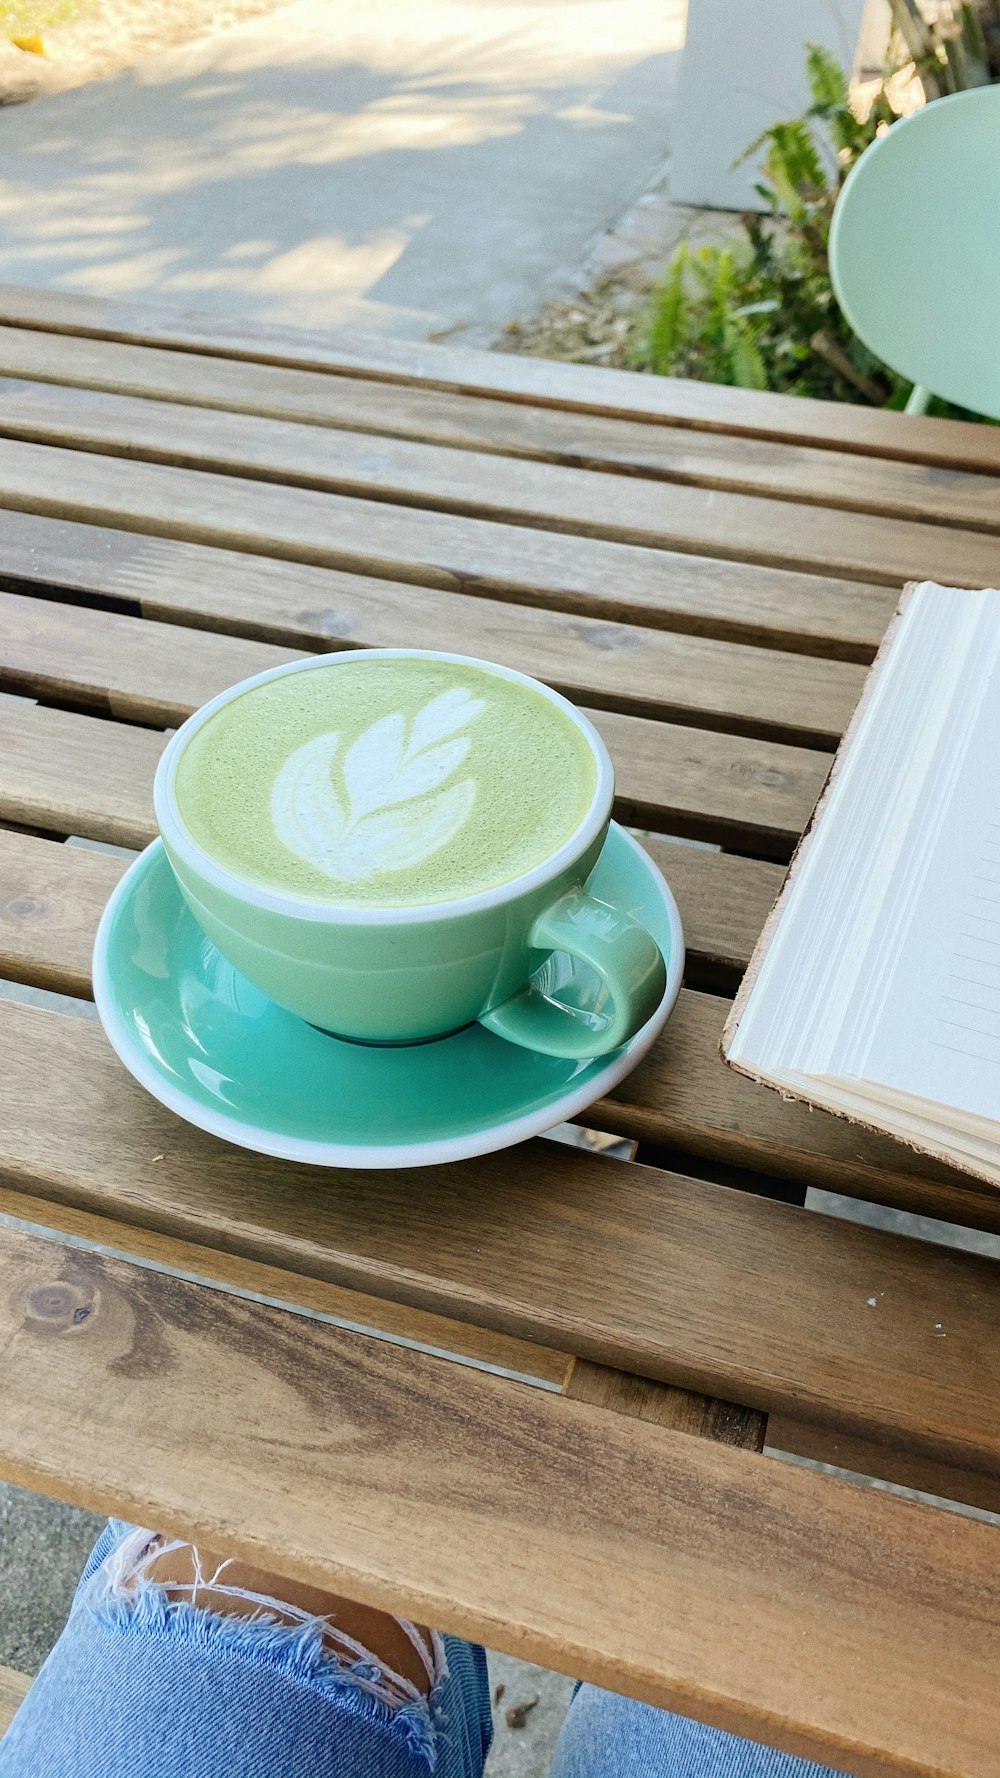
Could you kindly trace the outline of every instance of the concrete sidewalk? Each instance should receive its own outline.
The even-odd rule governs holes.
[[[211,39],[155,57],[120,77],[0,110],[0,277],[75,291],[192,304],[223,313],[315,326],[352,325],[415,337],[451,335],[486,344],[513,317],[574,288],[573,274],[594,240],[644,188],[666,153],[668,110],[684,29],[684,0],[340,0],[299,1]]]

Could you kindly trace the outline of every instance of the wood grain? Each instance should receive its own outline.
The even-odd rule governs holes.
[[[301,652],[227,635],[192,630],[16,594],[0,593],[0,686],[12,692],[64,702],[152,727],[178,726],[195,709],[230,684],[301,657]]]
[[[596,1126],[679,1149],[704,1159],[880,1202],[917,1213],[1000,1232],[1000,1191],[894,1141],[798,1103],[790,1103],[724,1065],[718,1052],[721,1030],[729,1009],[727,1000],[715,995],[684,991],[661,1037],[648,1056],[591,1114]]]
[[[6,1667],[0,1667],[0,1737],[4,1734],[20,1704],[30,1688],[31,1681],[28,1676]]]
[[[1000,525],[1000,488],[996,476],[883,459],[876,477],[865,458],[857,453],[582,413],[351,376],[327,374],[101,340],[0,326],[0,375],[197,407],[510,456],[572,468],[616,472],[836,507],[997,530]],[[32,396],[20,392],[4,418],[4,430],[28,437],[18,424]]]
[[[15,593],[0,593],[0,636],[2,640],[2,682],[14,689],[60,694],[80,686],[84,700],[103,710],[145,722],[175,722],[178,711],[202,702],[201,686],[207,682],[220,687],[301,654],[266,643],[173,624],[162,626],[143,619]],[[863,667],[666,632],[639,632],[636,654],[647,637],[649,699],[638,707],[648,713],[701,726],[787,742],[832,748],[849,720],[866,677]],[[517,638],[517,612],[503,606],[515,638],[502,649],[500,661],[566,686],[557,656],[549,665],[532,647],[531,622]],[[628,684],[630,649],[616,649],[614,635],[607,639],[621,684]],[[473,653],[485,653],[476,633],[465,643],[456,611],[450,637]],[[408,630],[423,637],[419,595],[413,595]],[[149,687],[161,659],[163,691],[176,687],[173,702]],[[622,625],[626,642],[634,632]]]
[[[0,819],[63,834],[72,834],[138,849],[149,843],[156,831],[152,813],[152,784],[156,766],[167,739],[162,733],[100,720],[62,710],[0,702]]]
[[[0,1188],[0,1214],[203,1279],[384,1333],[564,1386],[573,1397],[688,1432],[758,1448],[765,1430],[765,1415],[572,1357],[538,1343],[520,1341],[452,1319],[430,1315],[390,1300],[350,1291],[315,1278],[159,1234],[142,1227],[77,1210],[62,1203]],[[1000,1483],[995,1476],[950,1465],[921,1454],[872,1443],[827,1427],[812,1426],[779,1413],[766,1426],[770,1443],[779,1448],[989,1510],[1000,1511]],[[0,1714],[4,1703],[3,1675],[0,1671]]]
[[[763,393],[701,382],[604,369],[460,347],[343,332],[310,330],[230,319],[221,315],[9,285],[0,287],[0,320],[12,325],[85,337],[137,342],[224,359],[273,364],[503,399],[527,407],[548,406],[579,412],[840,449],[880,457],[996,473],[1000,470],[1000,439],[977,423],[908,416],[860,406]]]
[[[591,711],[607,744],[616,770],[616,815],[627,824],[724,843],[740,843],[761,854],[787,858],[815,803],[828,767],[828,755],[780,744],[648,721],[608,711]],[[159,732],[64,710],[0,702],[0,820],[142,848],[155,836],[151,796],[153,775],[166,738]],[[195,674],[205,691],[171,705],[177,720],[207,694],[210,673],[198,667]],[[216,689],[240,676],[214,662]],[[169,700],[151,686],[151,695],[159,699],[161,719]],[[164,661],[169,657],[169,632],[165,626]]]
[[[369,1173],[338,1170],[327,1192],[317,1171],[234,1150],[166,1113],[126,1075],[94,1024],[0,1001],[0,1046],[6,1062],[0,1089],[0,1180],[14,1188],[169,1235],[549,1345],[598,1362],[769,1412],[780,1406],[808,1419],[991,1473],[1000,1456],[996,1401],[1000,1378],[998,1262],[853,1225],[692,1179],[539,1141],[505,1153],[419,1173]]]
[[[765,861],[712,852],[648,838],[641,842],[667,880],[678,903],[684,929],[688,963],[686,979],[730,986],[743,970],[783,879],[783,867]]]
[[[128,860],[0,829],[0,977],[80,997],[91,996],[90,963],[97,925],[107,899],[126,868]]]
[[[755,1451],[763,1450],[768,1416],[752,1409],[680,1389],[582,1359],[575,1359],[566,1380],[563,1392],[574,1399],[680,1432]]]
[[[704,1161],[798,1182],[804,1181],[945,1220],[1000,1232],[1000,1194],[895,1142],[781,1100],[726,1068],[718,1054],[718,1037],[730,1003],[716,995],[683,990],[669,1025],[646,1061],[589,1114],[596,1126],[673,1148]],[[73,993],[89,993],[89,948],[100,909],[93,887],[88,901],[75,899],[85,880],[74,861],[83,854],[41,841],[3,836],[4,910],[0,924],[0,963],[14,979]],[[40,762],[27,744],[40,730],[0,709],[1,758],[7,783],[18,762],[31,777],[31,805],[46,805],[48,821],[123,844],[142,845],[154,833],[147,806],[122,785],[97,808],[81,793],[68,814],[59,799],[73,792],[72,774],[82,752],[79,724],[89,721],[60,712],[30,711],[51,745]],[[710,967],[719,950],[735,970],[769,891],[766,881],[755,884],[755,900],[743,901],[744,859],[721,859],[651,842],[653,853],[682,897],[687,882],[692,900],[682,901],[690,942],[698,938],[698,918],[704,918],[701,956]],[[27,843],[46,846],[41,883],[52,887],[39,895]],[[715,904],[715,883],[735,903],[734,928],[728,926],[723,906]],[[120,762],[106,751],[103,761],[111,780]],[[21,755],[11,743],[12,734],[22,742]]]
[[[78,1243],[94,1244],[116,1256],[187,1275],[196,1282],[270,1300],[275,1305],[339,1320],[357,1331],[415,1343],[436,1353],[494,1366],[560,1389],[566,1384],[574,1361],[569,1355],[534,1341],[525,1341],[452,1318],[431,1314],[383,1297],[376,1297],[223,1250],[173,1238],[135,1224],[76,1209],[63,1203],[0,1188],[0,1215],[29,1226],[34,1232],[59,1233]]]
[[[84,420],[45,435],[78,448],[5,439],[0,444],[0,505],[60,518],[83,520],[330,565],[391,574],[410,563],[409,578],[422,582],[443,571],[462,576],[478,545],[508,543],[507,560],[525,561],[524,533],[585,538],[898,586],[908,580],[929,578],[956,585],[986,585],[996,573],[996,541],[987,533],[658,482],[588,473],[389,440],[361,440],[350,467],[313,487],[284,485],[292,467],[273,464],[268,479],[254,479],[251,499],[246,482],[256,434],[281,435],[281,424],[209,411],[213,430],[237,435],[208,470],[199,464],[195,411],[153,402],[146,435],[114,422],[102,443],[96,418],[88,434]],[[305,427],[305,459],[349,455],[349,434]],[[171,412],[190,448],[164,463],[161,443]],[[127,400],[85,394],[81,399],[123,409]],[[113,454],[117,468],[109,476],[103,453]]]
[[[354,646],[397,646],[418,636],[421,646],[466,652],[533,674],[580,702],[659,719],[678,709],[678,694],[691,714],[691,639],[652,628],[354,576],[149,539],[149,564],[126,578],[98,572],[85,587],[43,544],[32,551],[28,574],[13,571],[21,565],[5,534],[0,579],[17,590],[49,592],[55,582],[64,601],[98,600],[112,610],[126,602],[144,617],[312,653]],[[802,711],[810,685],[820,693],[820,708],[835,712],[838,687],[851,693],[844,673],[861,678],[861,667],[812,661],[800,675],[801,657],[782,654],[778,678],[793,686],[795,699]],[[715,677],[710,657],[700,672],[716,702],[731,672]],[[755,667],[770,666],[771,653],[743,650],[752,692]],[[104,535],[127,536],[92,529],[93,545]],[[56,532],[70,527],[34,520]],[[806,714],[810,732],[815,731],[815,717]],[[715,642],[707,646],[720,652],[727,644]]]
[[[954,1466],[920,1453],[899,1450],[827,1427],[819,1427],[779,1412],[768,1420],[767,1443],[770,1448],[892,1484],[914,1489],[944,1500],[965,1504],[1000,1515],[1000,1472],[984,1473]]]
[[[670,1146],[703,1160],[821,1186],[946,1220],[1000,1232],[1000,1194],[888,1139],[781,1100],[726,1068],[718,1054],[718,1037],[730,1003],[713,995],[684,990],[669,1024],[648,1059],[590,1114],[597,1126]],[[77,868],[76,859],[90,856],[20,836],[3,836],[3,913],[0,925],[0,962],[14,979],[73,993],[89,993],[89,949],[100,910],[95,884],[104,866]],[[43,734],[59,739],[40,763],[27,746],[21,763],[31,774],[33,804],[46,804],[49,819],[73,830],[98,829],[93,836],[140,846],[155,832],[147,808],[122,787],[98,809],[81,794],[69,814],[57,800],[73,790],[71,773],[80,762],[79,718],[41,710]],[[682,903],[686,920],[708,903],[702,955],[709,964],[719,950],[736,969],[769,888],[758,882],[755,902],[743,902],[744,859],[718,859],[651,842],[653,854],[681,895],[687,882],[695,899]],[[0,733],[9,741],[1,756],[7,774],[19,763],[9,737],[26,731],[0,710]],[[743,925],[730,932],[714,897],[716,882],[734,899]],[[41,894],[26,844],[43,845]],[[103,763],[112,777],[119,762],[105,752]],[[93,877],[87,901],[76,896]],[[699,935],[697,923],[689,928],[689,943]]]
[[[716,1722],[870,1778],[993,1778],[1000,1721],[996,1674],[1000,1643],[996,1528],[971,1521],[947,1521],[935,1510],[843,1484],[745,1452],[444,1363],[96,1256],[4,1231],[0,1310],[1,1466],[7,1478],[191,1538],[228,1554]]]
[[[546,1347],[521,1343],[481,1330],[275,1268],[77,1211],[55,1202],[0,1190],[0,1211],[169,1266],[287,1302],[559,1382],[573,1361]],[[90,952],[103,901],[125,867],[125,861],[0,831],[0,973],[73,994],[90,994]],[[1000,1486],[994,1478],[854,1439],[826,1428],[807,1427],[779,1415],[772,1422],[770,1440],[781,1448],[1000,1511]],[[570,1392],[584,1399],[657,1418],[667,1400],[684,1409],[682,1420],[657,1421],[713,1435],[719,1423],[717,1403],[578,1360]],[[713,867],[745,866],[749,861],[671,847],[682,861]],[[706,1402],[704,1422],[687,1404]],[[624,1379],[611,1400],[609,1379]],[[723,1428],[741,1422],[723,1414]],[[582,1393],[601,1385],[605,1394]],[[736,1410],[735,1415],[753,1416],[753,1410]]]
[[[82,997],[90,995],[90,959],[99,916],[128,861],[0,829],[0,976]],[[652,840],[644,846],[667,877],[679,906],[685,933],[689,973],[702,980],[732,978],[745,964],[783,874],[780,866]]]
[[[420,585],[421,633],[453,636],[456,611],[464,631],[480,624],[500,635],[511,620],[498,601],[518,604],[518,623],[527,603],[569,619],[555,633],[573,635],[572,621],[588,620],[587,633],[600,642],[601,630],[589,630],[589,619],[704,634],[862,662],[870,662],[896,605],[894,591],[849,581],[578,539],[529,536],[530,561],[515,564],[505,552],[511,541],[523,553],[525,538],[504,536],[479,556],[468,580],[435,576],[435,586]],[[140,606],[144,613],[304,647],[330,640],[375,644],[407,634],[412,617],[412,572],[392,579],[200,545],[10,510],[4,516],[0,584],[64,588]],[[478,618],[459,589],[465,583],[482,609]]]

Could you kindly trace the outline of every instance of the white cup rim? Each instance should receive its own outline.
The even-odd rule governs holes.
[[[170,739],[160,759],[154,779],[154,809],[159,830],[168,849],[215,888],[263,910],[332,925],[380,926],[421,924],[480,912],[509,903],[554,879],[584,853],[610,817],[614,793],[614,773],[607,747],[589,719],[562,695],[528,675],[477,657],[444,651],[401,647],[336,650],[286,663],[243,680],[221,692],[189,717]],[[475,895],[406,907],[369,907],[328,904],[258,885],[217,863],[194,840],[184,824],[177,804],[174,783],[179,758],[196,731],[216,712],[257,686],[295,673],[334,666],[349,660],[420,658],[473,667],[525,685],[547,698],[566,714],[589,744],[597,766],[597,784],[591,804],[572,834],[553,854],[529,871]]]

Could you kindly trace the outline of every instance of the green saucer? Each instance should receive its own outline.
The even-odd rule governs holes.
[[[108,903],[95,941],[94,994],[104,1030],[123,1064],[158,1100],[186,1120],[228,1141],[262,1153],[333,1167],[380,1168],[435,1164],[504,1148],[575,1116],[623,1079],[647,1052],[672,1010],[681,982],[684,950],[680,917],[668,886],[637,842],[614,824],[587,888],[642,921],[658,940],[667,964],[667,989],[654,1015],[629,1043],[602,1058],[575,1062],[538,1054],[504,1041],[476,1024],[440,1041],[394,1049],[364,1047],[326,1035],[276,1006],[233,969],[201,931],[182,899],[160,840],[133,863]]]

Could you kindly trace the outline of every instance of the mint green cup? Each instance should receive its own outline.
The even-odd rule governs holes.
[[[374,1045],[413,1044],[445,1035],[477,1021],[502,1038],[539,1052],[573,1059],[600,1056],[628,1041],[656,1010],[665,989],[664,961],[653,937],[628,914],[588,894],[585,886],[606,839],[615,789],[612,764],[597,730],[566,699],[523,674],[466,656],[398,649],[350,651],[307,658],[244,681],[216,697],[189,719],[169,741],[156,774],[153,799],[160,834],[183,897],[205,934],[236,969],[277,1004],[335,1036]],[[596,767],[596,792],[576,829],[552,855],[519,877],[463,899],[403,907],[341,906],[249,882],[220,864],[197,844],[184,822],[175,793],[176,769],[186,746],[204,723],[234,698],[272,679],[352,660],[418,656],[482,669],[525,686],[559,706],[591,749]]]

